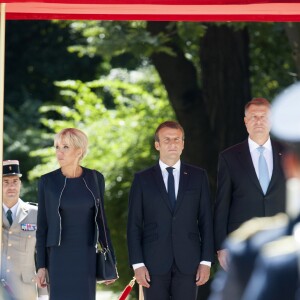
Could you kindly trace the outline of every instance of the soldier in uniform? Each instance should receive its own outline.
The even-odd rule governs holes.
[[[2,259],[0,279],[1,279],[1,287],[6,293],[5,299],[24,300],[48,299],[47,292],[47,288],[38,290],[35,280],[36,269],[35,266],[36,223],[37,217],[37,206],[32,205],[23,201],[19,198],[21,186],[21,182],[20,177],[23,175],[20,173],[19,162],[16,160],[8,160],[3,162],[3,198],[2,221],[3,219],[2,230],[3,234],[2,239]]]

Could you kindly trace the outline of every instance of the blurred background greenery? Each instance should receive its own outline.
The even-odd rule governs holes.
[[[134,173],[155,163],[158,157],[153,145],[153,134],[158,124],[166,119],[177,119],[186,130],[186,141],[183,157],[185,161],[206,168],[210,179],[212,194],[212,205],[215,191],[218,153],[223,149],[242,140],[247,135],[243,123],[243,106],[253,97],[265,97],[271,101],[278,92],[298,79],[300,67],[300,23],[229,23],[168,22],[64,21],[8,21],[6,27],[4,150],[4,159],[18,159],[21,165],[23,186],[22,197],[25,201],[37,202],[37,181],[40,175],[57,168],[53,146],[53,134],[65,127],[76,127],[84,131],[89,137],[89,152],[82,165],[102,171],[106,180],[105,205],[117,256],[120,279],[112,288],[117,292],[121,291],[133,276],[128,264],[126,238],[127,198]],[[208,289],[201,288],[199,298],[204,299]]]

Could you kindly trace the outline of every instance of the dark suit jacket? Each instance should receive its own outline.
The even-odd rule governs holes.
[[[37,265],[37,269],[45,267],[47,268],[47,248],[53,246],[60,246],[61,229],[62,231],[59,212],[61,199],[67,179],[62,173],[60,169],[58,169],[43,175],[40,179],[38,185],[38,202],[37,231],[36,235]],[[103,227],[102,217],[99,209],[95,209],[95,233],[94,240],[90,243],[95,245],[95,253],[96,251],[97,238],[98,236],[98,241],[107,246],[105,235],[106,234],[109,246],[115,260],[114,250],[111,241],[104,208],[104,192],[105,184],[103,175],[99,172],[96,171],[99,187],[101,195],[98,195],[98,191],[92,170],[87,168],[82,167],[83,170],[82,179],[85,183],[87,188],[91,193],[95,201],[95,206],[98,206],[97,200],[100,196],[101,200],[100,201],[102,207],[105,229]],[[100,234],[97,236],[97,232]]]
[[[182,273],[191,274],[195,274],[200,261],[204,260],[212,262],[214,257],[212,220],[212,214],[207,175],[205,170],[182,163],[180,172],[179,189],[175,208],[173,213],[170,204],[159,164],[136,174],[131,189],[129,200],[129,210],[127,232],[130,265],[144,262],[150,273],[158,275],[167,273],[175,260],[177,266]]]
[[[278,142],[271,141],[273,153],[273,171],[269,186],[266,195],[264,195],[257,177],[249,149],[248,140],[247,140],[222,152],[219,157],[217,194],[215,206],[214,219],[214,228],[215,246],[217,250],[221,249],[223,242],[229,233],[235,230],[244,222],[254,217],[272,216],[280,212],[285,212],[285,180],[281,164],[281,160],[283,148]]]

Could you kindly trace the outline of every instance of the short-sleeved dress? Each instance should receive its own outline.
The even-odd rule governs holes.
[[[50,247],[48,250],[48,256],[49,262],[48,266],[50,286],[50,300],[95,300],[96,283],[95,268],[95,262],[96,258],[95,247],[93,244],[95,229],[95,202],[91,193],[87,188],[82,177],[75,178],[67,178],[65,188],[62,194],[60,205],[61,225],[61,242],[60,246]]]

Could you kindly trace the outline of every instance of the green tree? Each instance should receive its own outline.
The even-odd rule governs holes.
[[[71,29],[82,34],[83,39],[69,49],[83,55],[98,55],[105,58],[108,65],[122,64],[126,65],[129,60],[131,65],[153,65],[159,74],[177,118],[186,130],[186,141],[184,159],[189,162],[202,166],[208,170],[213,188],[215,184],[218,152],[223,149],[242,140],[247,135],[243,122],[244,104],[254,96],[263,96],[270,99],[284,86],[288,85],[294,80],[295,66],[283,24],[279,23],[216,23],[162,22],[98,22],[94,21],[83,26],[81,22],[74,22]]]
[[[33,21],[19,22],[9,21],[7,27],[6,106],[6,116],[13,117],[10,113],[12,105],[17,115],[23,114],[18,104],[31,100],[35,108],[40,103],[62,101],[52,83],[55,80],[71,79],[90,80],[109,73],[112,68],[123,68],[134,70],[143,66],[153,65],[159,74],[177,118],[185,128],[187,134],[184,160],[205,167],[209,173],[212,185],[214,188],[218,152],[244,138],[246,134],[243,123],[243,105],[253,96],[263,96],[270,99],[282,88],[295,80],[297,72],[291,53],[291,44],[296,63],[299,56],[297,37],[299,26],[294,23],[225,23],[169,22],[151,22],[137,21],[127,22],[95,21],[83,22],[61,21],[57,22]],[[15,136],[21,129],[16,126],[9,128],[5,124],[5,129],[10,131],[10,136]],[[25,122],[33,128],[37,129],[36,118],[30,118]],[[26,141],[29,148],[35,148],[29,137]],[[8,139],[5,145],[5,154],[8,147],[14,140]],[[109,96],[104,104],[109,105]],[[27,153],[20,153],[23,158]]]

